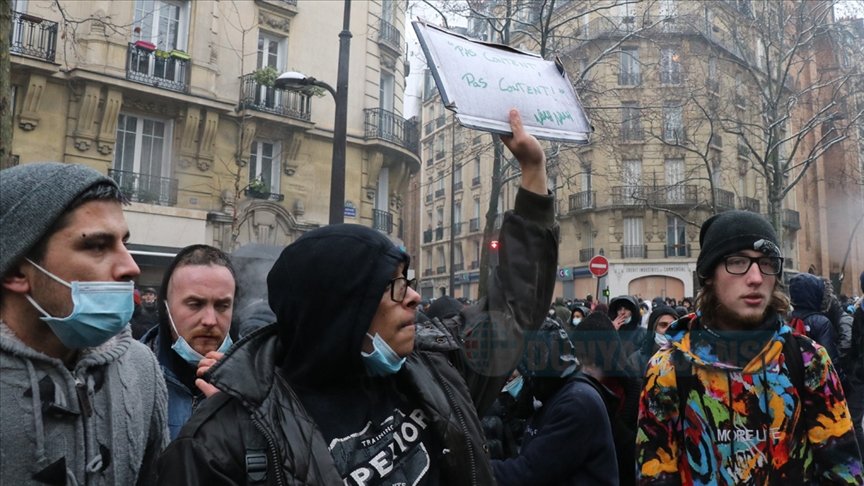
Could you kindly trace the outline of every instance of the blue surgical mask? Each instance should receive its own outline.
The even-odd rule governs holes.
[[[373,351],[370,353],[360,352],[367,371],[371,376],[384,376],[398,373],[407,358],[400,358],[396,352],[376,333],[374,337],[366,333],[372,339]]]
[[[25,297],[43,316],[41,320],[46,323],[64,346],[69,349],[91,348],[103,344],[126,327],[134,312],[134,303],[133,298],[134,282],[84,282],[80,281],[66,282],[32,261],[27,259],[33,266],[49,277],[71,289],[73,309],[69,316],[62,318],[50,316],[29,294]]]
[[[510,381],[502,388],[502,392],[508,393],[512,398],[516,399],[521,391],[523,387],[524,381],[521,375]]]
[[[171,348],[176,353],[189,364],[197,367],[199,362],[205,358],[201,354],[194,350],[180,334],[177,329],[166,301],[165,306],[169,322],[175,334],[178,336]],[[224,353],[232,346],[233,341],[227,332],[225,337],[217,352]]]
[[[580,318],[572,318],[572,324],[575,326],[579,325],[582,319]]]

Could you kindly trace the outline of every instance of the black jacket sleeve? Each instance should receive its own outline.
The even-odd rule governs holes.
[[[515,209],[505,214],[499,237],[498,263],[490,262],[487,296],[478,304],[462,311],[459,340],[462,344],[459,355],[453,360],[465,379],[478,412],[481,416],[494,401],[505,381],[521,358],[525,332],[535,330],[542,324],[552,299],[557,268],[559,231],[554,216],[554,197],[539,195],[520,188],[516,196]]]

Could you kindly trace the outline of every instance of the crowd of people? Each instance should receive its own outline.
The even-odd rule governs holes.
[[[864,379],[864,309],[834,296],[830,282],[805,273],[791,278],[788,295],[782,282],[783,262],[774,228],[758,214],[733,210],[711,217],[701,227],[697,272],[701,288],[696,298],[644,300],[623,294],[603,304],[592,298],[552,303],[557,268],[559,235],[541,145],[522,128],[520,114],[510,111],[512,135],[500,137],[521,166],[521,183],[513,209],[502,219],[498,260],[490,265],[487,294],[474,303],[445,296],[423,303],[409,276],[411,257],[380,232],[358,225],[332,225],[309,231],[281,251],[266,278],[268,317],[240,333],[235,309],[241,289],[231,256],[209,245],[192,245],[181,250],[170,263],[158,288],[133,288],[140,271],[125,245],[131,236],[121,206],[126,202],[115,182],[92,169],[76,164],[30,164],[0,171],[0,370],[0,484],[299,484],[536,485],[864,483],[860,448]]]

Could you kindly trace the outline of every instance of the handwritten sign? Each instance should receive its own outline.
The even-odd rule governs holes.
[[[511,133],[508,118],[509,109],[515,107],[520,111],[526,131],[542,139],[556,140],[583,144],[587,143],[591,128],[580,101],[560,62],[547,61],[536,55],[520,51],[503,45],[473,41],[461,35],[421,21],[413,21],[413,25],[446,108],[454,112],[461,125],[471,128],[505,134]]]

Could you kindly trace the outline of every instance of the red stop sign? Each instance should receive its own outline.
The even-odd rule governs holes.
[[[604,256],[600,255],[595,255],[589,262],[589,271],[596,277],[603,277],[608,273],[609,265],[608,259]]]

